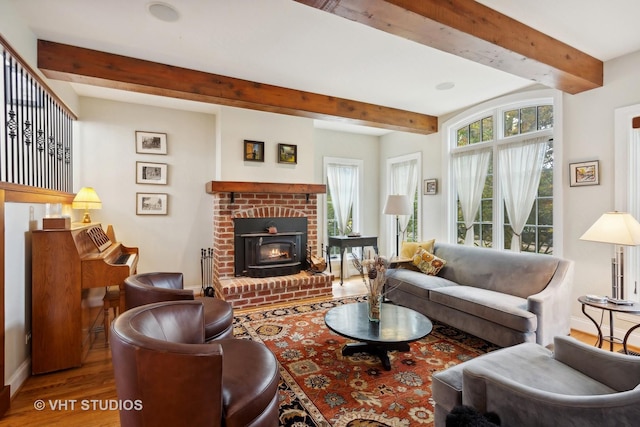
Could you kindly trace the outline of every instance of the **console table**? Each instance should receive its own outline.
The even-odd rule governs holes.
[[[616,342],[622,343],[625,354],[629,354],[627,348],[627,342],[630,334],[640,326],[640,324],[635,325],[628,330],[622,340],[614,337],[614,318],[613,313],[616,312],[632,314],[640,314],[640,304],[636,303],[629,305],[621,305],[608,302],[597,302],[589,300],[586,296],[580,296],[578,300],[582,305],[582,313],[593,322],[596,327],[598,334],[598,339],[597,346],[602,349],[603,341],[608,341],[609,343],[610,351],[613,351],[613,343]],[[585,311],[586,306],[600,309],[609,313],[609,336],[603,336],[600,324]]]
[[[344,236],[332,236],[328,238],[327,250],[329,254],[332,247],[339,247],[341,260],[340,267],[340,284],[343,285],[343,277],[342,277],[344,258],[344,252],[345,248],[360,247],[363,251],[365,246],[372,246],[376,254],[378,253],[377,236],[358,236],[354,237]],[[331,263],[329,263],[329,268],[331,273]]]

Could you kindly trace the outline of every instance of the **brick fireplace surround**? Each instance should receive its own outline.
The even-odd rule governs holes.
[[[301,184],[285,184],[212,181],[207,184],[207,192],[214,196],[214,208],[213,227],[214,231],[213,260],[213,280],[217,295],[232,304],[234,308],[244,308],[314,297],[331,296],[333,276],[328,274],[313,274],[303,271],[294,275],[260,278],[234,277],[234,218],[293,217],[306,217],[308,222],[308,245],[314,252],[318,246],[317,194],[326,192],[325,185]]]

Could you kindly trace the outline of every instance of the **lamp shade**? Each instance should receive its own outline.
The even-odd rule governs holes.
[[[604,214],[579,238],[583,240],[621,245],[632,246],[640,245],[640,223],[629,213],[613,211]]]
[[[386,201],[383,211],[384,214],[395,215],[408,215],[412,213],[410,201],[408,195],[389,195]]]
[[[101,209],[102,205],[101,201],[95,191],[92,187],[83,187],[79,191],[74,198],[72,202],[72,209]]]

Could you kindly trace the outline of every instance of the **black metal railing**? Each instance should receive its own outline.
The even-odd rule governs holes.
[[[1,43],[3,65],[0,70],[3,82],[2,101],[4,107],[1,121],[2,127],[0,134],[0,181],[61,191],[72,192],[73,169],[72,165],[73,117],[31,71]]]

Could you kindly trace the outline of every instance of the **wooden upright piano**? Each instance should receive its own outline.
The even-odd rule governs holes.
[[[124,296],[123,283],[125,278],[136,273],[138,258],[138,248],[128,247],[113,241],[115,237],[111,226],[105,234],[100,224],[73,224],[71,229],[58,229],[36,230],[32,232],[32,374],[39,374],[80,366],[90,347],[92,327],[97,324],[102,313],[102,297],[108,286],[120,286],[120,312],[124,312]],[[99,306],[90,300],[99,300]],[[100,235],[102,240],[97,240],[96,233]]]

